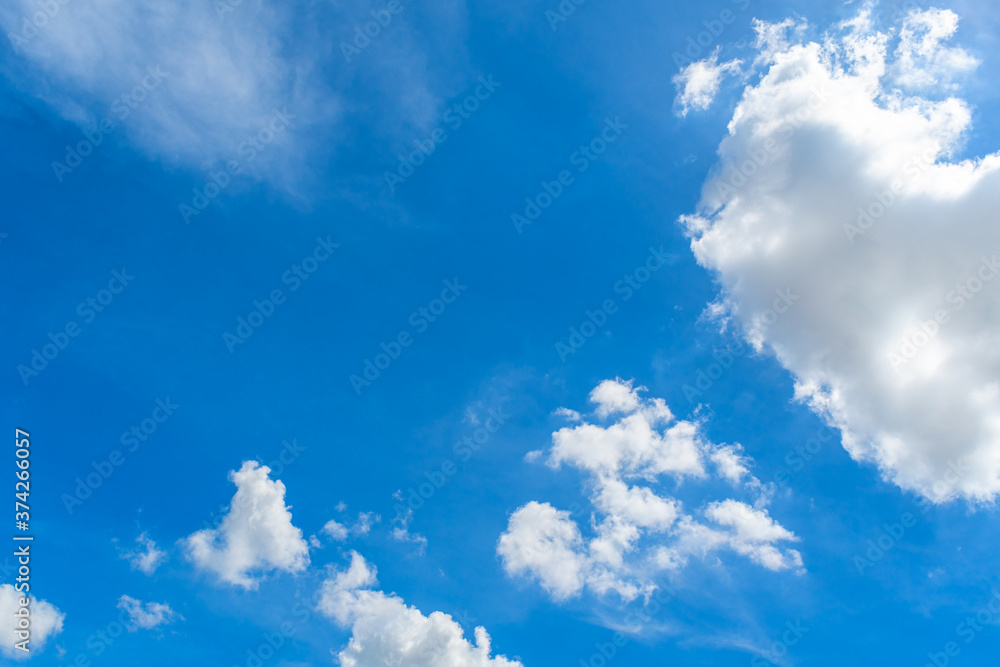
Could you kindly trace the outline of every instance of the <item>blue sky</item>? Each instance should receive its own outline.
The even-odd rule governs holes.
[[[997,11],[983,3],[891,6],[731,0],[686,5],[547,2],[311,5],[54,2],[38,34],[23,33],[23,17],[46,9],[25,0],[0,11],[4,31],[0,167],[8,200],[0,237],[4,292],[7,426],[31,432],[32,582],[37,628],[29,658],[0,639],[0,661],[44,665],[541,665],[986,664],[1000,647],[995,508],[1000,482],[996,383],[1000,378],[991,256],[1000,246],[995,220]],[[381,19],[375,37],[355,43],[355,28]],[[76,167],[66,148],[93,145]],[[869,226],[857,229],[858,209],[876,212]],[[922,149],[930,164],[906,171]],[[946,295],[967,288],[962,307]]]

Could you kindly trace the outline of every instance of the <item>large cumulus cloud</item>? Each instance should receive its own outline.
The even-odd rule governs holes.
[[[1000,155],[958,159],[972,118],[969,104],[953,95],[957,82],[977,64],[970,54],[947,43],[957,29],[958,17],[946,10],[911,11],[895,29],[878,29],[869,8],[818,41],[798,44],[788,38],[790,24],[757,25],[762,38],[761,79],[745,90],[719,148],[719,165],[705,184],[699,212],[683,218],[699,263],[715,272],[722,287],[722,309],[741,324],[756,347],[770,349],[796,379],[796,395],[841,430],[845,447],[856,460],[876,463],[888,480],[938,501],[961,497],[975,501],[992,500],[1000,489],[1000,278],[1000,227],[995,220],[1000,198]],[[770,312],[777,292],[790,290],[794,303],[779,316]]]

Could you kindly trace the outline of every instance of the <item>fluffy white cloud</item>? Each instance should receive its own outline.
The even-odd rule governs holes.
[[[285,504],[285,487],[281,481],[269,479],[270,469],[253,461],[246,461],[239,471],[231,471],[228,478],[238,487],[229,509],[218,528],[201,530],[181,540],[189,558],[199,567],[214,573],[224,582],[254,590],[259,582],[252,574],[258,572],[262,573],[274,569],[292,573],[302,572],[309,564],[308,546],[300,529],[292,525],[292,516]]]
[[[708,58],[688,64],[678,74],[673,77],[673,81],[678,91],[675,103],[678,108],[678,115],[684,118],[692,109],[703,110],[708,108],[714,100],[719,90],[721,79],[728,74],[739,74],[741,61],[736,59],[721,63],[718,62],[719,48],[714,53]]]
[[[119,557],[129,562],[132,569],[140,571],[147,575],[152,575],[161,564],[166,561],[167,557],[166,553],[158,548],[155,542],[149,537],[147,533],[143,532],[136,539],[137,548],[129,550],[119,549]]]
[[[698,263],[714,271],[722,287],[722,305],[759,349],[769,348],[796,379],[796,396],[841,430],[844,446],[856,460],[875,462],[888,480],[938,501],[959,496],[985,502],[1000,492],[1000,436],[996,384],[1000,371],[1000,334],[995,315],[1000,309],[1000,231],[994,216],[1000,202],[1000,154],[965,160],[953,160],[972,117],[967,103],[952,97],[937,100],[905,95],[891,86],[901,79],[914,85],[947,80],[946,75],[966,71],[971,61],[940,43],[955,30],[951,12],[910,12],[892,61],[892,38],[876,30],[867,9],[819,43],[787,44],[766,54],[763,78],[745,90],[719,149],[719,165],[703,188],[700,214],[684,217]]]
[[[732,500],[712,503],[705,512],[706,516],[718,524],[730,529],[727,542],[738,552],[748,556],[763,566],[773,570],[802,566],[800,554],[794,550],[782,552],[774,546],[774,542],[787,541],[799,541],[796,536],[772,519],[765,510],[752,508],[746,504]]]
[[[613,591],[627,601],[656,590],[657,571],[681,569],[692,556],[702,557],[711,551],[728,548],[771,570],[802,569],[802,558],[796,550],[778,548],[777,543],[798,541],[795,535],[775,522],[762,507],[769,499],[771,490],[749,473],[750,462],[739,445],[711,445],[701,435],[699,425],[687,421],[676,422],[662,399],[643,399],[630,381],[606,380],[590,394],[598,419],[618,418],[607,426],[583,422],[554,432],[546,463],[556,469],[566,464],[584,471],[594,511],[591,517],[592,537],[586,540],[574,516],[547,503],[532,501],[513,512],[496,548],[508,575],[534,578],[552,598],[563,601],[588,589],[599,595]],[[653,483],[661,477],[708,479],[707,462],[711,460],[718,475],[753,496],[756,507],[734,500],[711,503],[701,513],[718,527],[707,526],[685,512],[681,502],[637,482]],[[542,452],[531,452],[529,461],[541,458]]]
[[[117,608],[125,612],[128,620],[126,624],[129,632],[134,632],[140,629],[153,629],[162,625],[169,624],[177,620],[183,620],[182,616],[173,611],[166,603],[144,603],[127,595],[123,595],[118,599]]]
[[[418,609],[408,606],[400,598],[372,588],[377,585],[376,570],[356,552],[351,552],[351,563],[348,569],[334,573],[323,585],[322,594],[317,607],[320,612],[332,618],[338,625],[351,629],[352,635],[348,644],[337,656],[342,667],[383,667],[387,665],[406,665],[410,667],[520,667],[521,663],[499,656],[491,658],[491,640],[485,628],[475,628],[475,645],[465,639],[461,626],[448,615],[438,611],[425,616]]]
[[[514,512],[510,518],[506,532],[500,537],[497,552],[503,558],[505,570],[512,575],[532,574],[537,578],[544,589],[558,599],[565,599],[577,593],[584,586],[587,561],[582,551],[583,540],[577,525],[571,518],[569,512],[557,510],[549,504],[532,501]]]
[[[742,452],[742,448],[738,445],[723,445],[715,448],[709,452],[709,457],[715,465],[719,475],[737,485],[749,472],[746,459]]]
[[[654,399],[641,404],[631,384],[615,380],[606,380],[593,390],[590,400],[596,404],[597,416],[603,418],[616,414],[625,414],[622,419],[606,428],[586,423],[570,428],[564,428],[553,434],[553,445],[548,462],[551,467],[556,468],[565,463],[603,477],[609,477],[621,474],[636,476],[654,476],[667,473],[680,477],[685,475],[702,476],[704,472],[697,427],[689,422],[681,421],[661,433],[655,427],[672,422],[673,416],[662,399]]]
[[[22,640],[15,635],[16,623],[14,614],[21,608],[20,601],[23,596],[10,584],[0,584],[0,655],[16,659],[26,659],[41,651],[48,639],[62,632],[65,615],[48,602],[38,600],[33,596],[28,596],[31,619],[31,629],[30,642],[27,646],[29,653],[15,647]]]

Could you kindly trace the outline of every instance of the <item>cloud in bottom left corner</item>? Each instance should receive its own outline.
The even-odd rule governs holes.
[[[30,643],[25,645],[28,651],[17,648],[21,641],[15,633],[18,628],[19,618],[16,614],[23,606],[19,603],[25,596],[10,584],[0,584],[0,656],[27,659],[40,652],[49,638],[58,634],[62,631],[65,615],[57,608],[48,602],[29,595],[30,625]]]

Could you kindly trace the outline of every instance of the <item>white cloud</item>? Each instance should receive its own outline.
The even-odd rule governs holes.
[[[560,407],[554,411],[553,415],[562,417],[570,421],[577,422],[581,420],[581,415],[577,412],[573,410],[566,408]]]
[[[772,545],[776,542],[787,541],[799,541],[795,535],[773,520],[765,510],[755,509],[743,503],[732,500],[711,503],[704,514],[718,524],[730,528],[729,543],[738,552],[749,556],[756,562],[770,569],[775,570],[802,566],[800,554],[792,549],[784,553]]]
[[[461,90],[461,71],[471,74],[464,43],[466,24],[464,3],[448,0],[421,8],[406,6],[361,53],[347,61],[341,45],[355,41],[355,29],[372,20],[366,2],[318,3],[302,8],[265,0],[246,0],[231,8],[226,2],[131,0],[61,0],[42,28],[21,33],[40,8],[36,0],[14,0],[0,4],[0,26],[13,43],[17,60],[4,72],[28,93],[41,98],[67,120],[90,130],[104,117],[115,122],[114,141],[125,137],[145,153],[165,162],[207,171],[233,159],[241,162],[242,172],[292,191],[299,190],[314,150],[332,150],[346,144],[344,124],[362,123],[379,138],[409,138],[436,121],[443,101]],[[258,134],[276,109],[296,117],[288,129],[251,161],[238,150],[250,136]],[[144,94],[139,87],[149,68],[167,75]],[[419,28],[423,20],[436,27],[431,37]],[[340,141],[316,142],[317,135],[340,136]],[[142,100],[121,100],[137,89]]]
[[[640,405],[640,399],[636,389],[632,387],[632,383],[617,381],[607,380],[602,382],[591,392],[590,400],[597,405],[596,412],[599,417],[604,418],[614,414],[632,412]],[[578,418],[574,421],[579,421],[579,413]]]
[[[673,77],[673,81],[678,91],[675,103],[679,108],[678,115],[684,118],[692,109],[699,110],[706,110],[714,100],[718,92],[722,78],[727,75],[739,73],[742,62],[736,59],[721,63],[718,62],[719,48],[708,58],[688,64],[678,74]]]
[[[362,512],[358,514],[357,520],[354,526],[352,526],[351,531],[356,534],[365,535],[369,533],[373,524],[381,523],[381,516],[371,512]]]
[[[396,517],[392,520],[394,525],[391,531],[392,538],[397,541],[415,544],[419,555],[424,555],[428,542],[426,537],[418,533],[411,533],[409,529],[413,519],[414,513],[412,508],[408,508],[405,514]]]
[[[841,430],[844,446],[856,460],[875,462],[888,480],[938,501],[960,496],[986,502],[1000,492],[1000,420],[991,388],[1000,374],[1000,338],[994,316],[1000,308],[1000,280],[993,280],[1000,239],[994,216],[1000,202],[1000,154],[954,161],[972,119],[968,105],[957,97],[935,101],[886,89],[886,81],[910,76],[919,84],[930,67],[952,72],[966,71],[968,61],[939,46],[939,38],[951,34],[952,20],[943,12],[909,14],[906,25],[931,25],[932,45],[904,32],[903,50],[921,56],[923,64],[888,60],[888,36],[874,30],[867,9],[822,43],[788,45],[774,54],[761,82],[746,89],[719,149],[719,166],[704,186],[699,214],[683,217],[698,262],[716,273],[728,314],[742,325],[757,348],[769,348],[796,379],[796,396]]]
[[[905,18],[900,33],[900,39],[895,55],[896,61],[893,68],[896,83],[911,88],[924,88],[936,85],[948,84],[955,75],[973,71],[980,62],[962,48],[942,46],[942,42],[951,39],[958,29],[959,17],[953,11],[933,8],[925,11],[913,10]]]
[[[705,474],[699,445],[697,427],[689,422],[681,421],[661,433],[654,427],[672,422],[673,416],[661,398],[641,403],[630,382],[606,380],[591,393],[591,401],[597,404],[596,414],[603,418],[615,414],[626,413],[621,420],[607,428],[585,423],[578,426],[563,428],[553,434],[553,444],[548,463],[555,469],[564,463],[606,477],[621,473],[648,477],[668,473],[679,477],[684,475],[701,476]]]
[[[259,2],[221,18],[211,4],[186,0],[168,5],[143,0],[75,0],[59,4],[59,11],[35,36],[16,47],[24,59],[47,80],[47,86],[34,85],[33,90],[71,121],[93,126],[104,116],[123,123],[138,145],[160,157],[204,167],[213,161],[235,159],[238,145],[250,134],[256,134],[275,108],[287,108],[302,119],[318,101],[296,85],[306,63],[286,60],[278,34],[289,27],[286,14]],[[30,16],[38,8],[33,0],[13,0],[0,14],[5,32],[19,33],[21,16]],[[115,104],[143,81],[149,66],[167,75],[139,101]],[[129,114],[122,120],[118,108]]]
[[[351,552],[351,564],[347,570],[336,572],[324,582],[318,610],[352,632],[349,643],[337,656],[342,667],[383,667],[387,665],[406,665],[410,667],[520,667],[520,663],[501,656],[491,657],[491,639],[484,628],[478,626],[474,631],[475,645],[465,639],[461,626],[449,615],[436,611],[425,617],[418,609],[406,605],[400,598],[372,589],[377,583],[376,570],[356,552]]]
[[[802,560],[798,551],[778,548],[777,543],[798,541],[795,535],[775,522],[763,508],[772,492],[749,472],[750,461],[739,445],[713,445],[704,440],[697,423],[676,422],[662,399],[643,399],[630,381],[605,380],[590,394],[598,418],[618,417],[616,422],[603,426],[585,422],[553,432],[547,463],[554,469],[566,464],[584,471],[594,512],[591,517],[592,537],[586,540],[574,516],[547,503],[532,501],[513,512],[496,548],[508,575],[532,578],[555,600],[566,600],[588,589],[600,596],[612,591],[627,601],[656,590],[657,571],[681,569],[692,556],[704,557],[710,551],[728,548],[771,570],[802,569]],[[685,513],[681,502],[637,482],[654,483],[661,477],[707,479],[706,460],[712,461],[719,476],[755,497],[755,507],[731,499],[709,504],[702,514],[722,528],[711,528]]]
[[[292,525],[292,516],[285,504],[285,487],[280,480],[269,480],[270,469],[253,461],[246,461],[239,471],[231,471],[228,478],[238,487],[229,510],[218,528],[201,530],[182,540],[189,558],[199,567],[214,573],[224,582],[250,589],[257,588],[258,579],[251,575],[275,569],[291,573],[302,572],[309,564],[308,546],[300,529]]]
[[[152,575],[161,564],[168,558],[165,552],[157,548],[155,541],[148,537],[147,533],[143,532],[135,539],[138,549],[128,550],[119,550],[119,557],[129,562],[132,569],[140,571],[147,575]]]
[[[349,536],[349,530],[347,526],[339,523],[335,520],[330,520],[323,526],[322,531],[334,541],[345,541]]]
[[[739,445],[724,445],[712,449],[709,453],[709,457],[715,465],[719,475],[734,484],[738,484],[749,472],[746,459]]]
[[[807,29],[808,25],[804,20],[796,20],[789,18],[779,22],[769,22],[754,18],[751,24],[756,35],[756,48],[759,53],[754,63],[771,62],[776,54],[787,50],[791,38],[790,33],[801,34]]]
[[[9,658],[24,659],[32,656],[41,651],[48,639],[62,632],[65,615],[49,602],[37,600],[33,595],[28,598],[31,618],[29,653],[19,649],[15,646],[24,639],[15,636],[16,624],[15,613],[22,608],[20,604],[23,595],[10,584],[0,584],[0,654]]]
[[[184,618],[175,612],[165,603],[144,603],[127,595],[123,595],[118,599],[117,608],[125,612],[128,618],[127,627],[129,632],[135,632],[140,629],[152,629]]]

